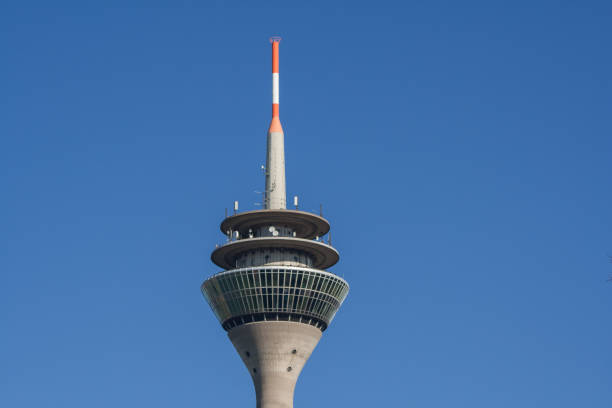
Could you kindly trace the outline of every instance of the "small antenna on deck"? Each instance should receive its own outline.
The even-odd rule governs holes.
[[[238,201],[234,201],[234,214],[236,214],[238,210],[239,206],[239,202]]]
[[[298,210],[298,196],[296,196],[298,195],[294,196],[294,205],[296,210]]]

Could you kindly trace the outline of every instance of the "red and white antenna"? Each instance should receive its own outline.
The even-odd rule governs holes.
[[[280,37],[271,37],[270,41],[272,45],[272,119],[268,131],[266,175],[265,206],[268,209],[286,209],[286,194],[285,171],[284,146],[284,135],[279,116],[279,49]]]
[[[280,37],[271,37],[270,41],[272,45],[272,120],[269,130],[275,132],[279,131],[282,132],[282,128],[279,117],[279,46],[281,39]]]

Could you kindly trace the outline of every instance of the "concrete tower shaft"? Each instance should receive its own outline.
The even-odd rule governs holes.
[[[288,322],[274,321],[253,323],[238,327],[230,331],[228,335],[250,373],[255,387],[256,394],[257,408],[293,408],[293,396],[296,383],[302,369],[322,336],[322,332],[315,327],[295,322]]]
[[[280,37],[274,37],[271,39],[272,47],[272,82],[273,86],[272,99],[272,119],[268,130],[267,139],[267,149],[265,191],[265,208],[270,209],[286,209],[286,203],[285,158],[284,149],[284,135],[279,116],[279,51]]]

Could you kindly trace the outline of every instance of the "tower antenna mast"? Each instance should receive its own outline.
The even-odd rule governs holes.
[[[280,120],[279,113],[279,48],[281,37],[272,37],[270,41],[272,45],[272,116],[267,135],[266,175],[265,182],[266,199],[265,204],[265,209],[286,209],[286,191],[285,168],[284,139],[284,134]]]

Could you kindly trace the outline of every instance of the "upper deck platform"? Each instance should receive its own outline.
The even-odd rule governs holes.
[[[254,230],[260,227],[271,226],[285,226],[293,230],[296,238],[311,239],[316,237],[320,237],[328,233],[330,229],[330,224],[326,219],[318,215],[311,213],[297,210],[275,209],[263,209],[239,213],[224,219],[220,226],[222,233],[227,234],[228,231],[238,231],[241,236],[248,236],[249,230]]]
[[[338,262],[339,258],[339,254],[337,250],[331,246],[322,242],[306,239],[290,237],[263,237],[259,238],[242,239],[229,242],[215,249],[211,255],[211,260],[218,266],[227,270],[234,268],[236,258],[241,254],[246,252],[264,248],[278,248],[294,250],[306,252],[312,257],[314,268],[323,269],[329,268]]]

